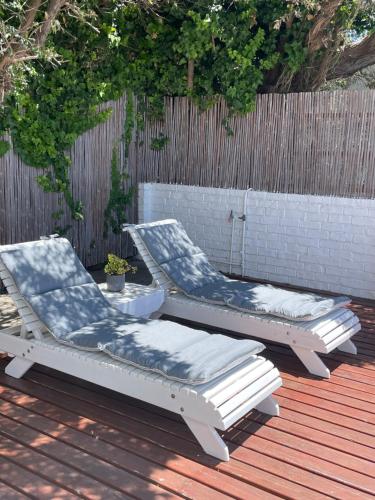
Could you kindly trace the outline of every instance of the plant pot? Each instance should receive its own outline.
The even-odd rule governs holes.
[[[107,290],[111,292],[120,292],[124,289],[125,285],[125,274],[121,275],[111,275],[107,274],[106,277],[107,286]]]

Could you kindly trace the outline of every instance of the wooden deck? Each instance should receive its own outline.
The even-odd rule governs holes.
[[[279,497],[301,499],[333,498],[350,499],[375,498],[375,304],[357,303],[352,307],[360,316],[364,329],[354,338],[360,352],[357,356],[335,353],[326,358],[333,375],[328,382],[307,376],[297,359],[288,348],[269,344],[266,354],[281,370],[285,385],[276,392],[281,408],[280,418],[268,418],[254,411],[225,434],[231,453],[230,463],[219,463],[202,452],[187,428],[176,415],[37,365],[20,381],[4,375],[5,359],[0,360],[0,445],[0,499],[24,498],[49,499],[84,498],[108,500],[114,498],[166,498],[184,497],[199,499],[241,498],[251,499]],[[13,309],[6,296],[0,296],[1,328],[15,321]]]

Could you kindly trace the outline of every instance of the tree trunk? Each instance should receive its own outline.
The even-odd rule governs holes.
[[[334,66],[330,68],[327,75],[327,79],[330,80],[338,78],[346,78],[367,67],[375,64],[375,32],[365,38],[359,43],[349,47],[343,50]]]

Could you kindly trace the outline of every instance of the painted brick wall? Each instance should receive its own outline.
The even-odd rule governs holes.
[[[249,191],[246,204],[245,259],[245,276],[350,294],[361,297],[375,298],[375,200],[284,194]],[[141,184],[139,191],[139,219],[146,222],[167,218],[176,218],[182,222],[193,241],[204,250],[220,270],[229,271],[231,242],[233,238],[231,271],[235,273],[241,273],[242,255],[243,222],[238,218],[243,216],[245,191],[239,190],[160,184]],[[234,218],[233,225],[230,215],[232,211]]]

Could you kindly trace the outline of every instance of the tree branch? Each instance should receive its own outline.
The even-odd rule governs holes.
[[[35,34],[35,46],[39,48],[43,46],[50,31],[52,26],[53,21],[54,21],[64,5],[67,3],[67,0],[51,0],[45,13],[45,21],[40,25]]]
[[[36,15],[41,5],[42,1],[43,0],[33,0],[30,5],[26,10],[25,15],[24,21],[20,27],[20,33],[27,33],[32,26],[35,20]]]
[[[188,71],[187,86],[189,90],[191,90],[193,89],[194,79],[194,60],[190,59],[188,61]]]
[[[325,33],[336,13],[339,6],[342,4],[343,0],[326,0],[323,4],[321,8],[320,12],[317,16],[313,25],[309,32],[307,40],[308,49],[310,54],[314,53],[321,48],[325,46],[327,35]]]
[[[371,65],[375,64],[375,32],[366,37],[359,43],[348,47],[342,51],[338,58],[336,63],[328,73],[327,78],[329,80],[348,77],[361,70]]]
[[[62,9],[68,2],[67,0],[49,0],[47,8],[44,12],[44,20],[39,23],[36,19],[38,12],[43,12],[42,8],[43,0],[30,0],[27,4],[24,17],[18,29],[17,34],[22,40],[18,40],[16,35],[7,43],[7,46],[0,58],[0,106],[2,103],[5,95],[11,86],[11,79],[10,70],[13,65],[37,58],[39,50],[43,47],[50,32],[54,21]]]

